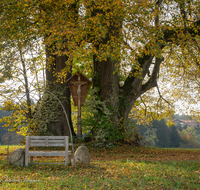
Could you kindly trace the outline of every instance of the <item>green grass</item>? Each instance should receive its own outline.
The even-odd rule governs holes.
[[[171,160],[163,160],[153,161],[147,159],[152,159],[151,155],[157,155],[159,151],[166,151],[163,149],[149,149],[143,148],[139,149],[130,147],[130,151],[128,151],[121,153],[121,149],[116,148],[110,151],[102,150],[102,158],[98,151],[90,149],[92,160],[92,162],[88,165],[77,164],[75,167],[62,165],[31,165],[28,167],[18,167],[11,165],[7,165],[4,154],[0,156],[0,189],[71,189],[78,190],[79,189],[106,189],[104,190],[111,189],[157,189],[200,189],[200,164],[199,160],[187,160],[181,160],[177,161]],[[111,159],[112,156],[117,156],[119,159]],[[177,150],[174,149],[174,154],[177,154]],[[169,151],[172,155],[173,149]],[[97,153],[99,157],[95,157]],[[159,158],[163,158],[162,154]],[[187,154],[190,155],[190,154],[187,150]],[[43,158],[47,161],[48,158]],[[3,149],[1,145],[0,150]],[[113,152],[119,152],[119,154]],[[197,155],[199,157],[199,151]]]

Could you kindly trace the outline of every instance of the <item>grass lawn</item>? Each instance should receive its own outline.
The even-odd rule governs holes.
[[[81,165],[79,162],[76,167],[61,165],[55,165],[35,164],[28,167],[18,167],[11,165],[7,165],[6,160],[6,146],[0,146],[0,189],[71,189],[91,189],[124,189],[159,189],[200,189],[200,150],[172,149],[144,148],[137,148],[129,146],[118,147],[108,150],[96,150],[89,147],[92,161],[89,165]],[[35,162],[64,162],[64,158],[60,157],[46,158],[48,157],[37,157]],[[10,146],[10,151],[17,149],[20,146]]]

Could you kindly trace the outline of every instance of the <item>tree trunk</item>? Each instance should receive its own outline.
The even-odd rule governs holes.
[[[117,73],[113,74],[116,70],[115,66],[116,62],[117,61],[111,61],[109,57],[107,60],[108,61],[98,61],[97,62],[96,57],[95,54],[93,58],[94,72],[93,83],[93,87],[100,87],[99,93],[99,97],[101,97],[102,101],[109,101],[105,103],[109,106],[113,107],[113,109],[118,110],[118,104],[119,84],[119,77]],[[116,114],[113,118],[112,116],[112,120],[117,121],[117,116]]]
[[[63,136],[67,135],[68,136],[70,135],[69,128],[70,127],[72,132],[73,137],[75,134],[72,123],[71,114],[71,113],[70,91],[68,85],[65,81],[69,78],[71,77],[71,69],[70,67],[70,72],[68,72],[65,78],[66,79],[61,79],[61,82],[56,82],[57,78],[53,75],[54,72],[59,73],[60,71],[66,67],[66,62],[69,58],[65,55],[60,56],[56,55],[53,55],[51,51],[52,51],[51,48],[46,48],[46,63],[47,61],[46,70],[46,85],[47,89],[56,95],[61,101],[66,111],[70,125],[69,127],[65,115],[61,106],[59,108],[58,112],[61,112],[60,116],[57,119],[57,121],[49,123],[49,129],[48,127],[49,132],[51,132],[56,136]],[[60,92],[56,93],[55,89],[60,89]],[[64,99],[64,100],[61,99],[65,98]]]
[[[52,46],[48,48],[46,45],[46,89],[55,95],[62,103],[64,107],[67,114],[70,126],[69,126],[63,109],[58,100],[51,94],[45,91],[42,98],[39,102],[34,117],[37,124],[37,129],[34,133],[41,135],[45,135],[66,136],[70,136],[69,128],[71,128],[72,134],[75,137],[75,133],[72,125],[71,114],[70,91],[68,85],[65,81],[71,76],[71,67],[69,71],[66,76],[58,80],[58,77],[54,74],[57,74],[63,70],[66,66],[66,62],[69,58],[65,55],[58,56],[53,54],[53,50]]]

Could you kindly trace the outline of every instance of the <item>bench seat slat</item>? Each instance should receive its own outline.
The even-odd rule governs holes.
[[[30,146],[42,146],[40,147],[44,146],[42,147],[55,147],[53,146],[58,147],[64,147],[65,146],[64,143],[51,143],[53,144],[49,143],[48,146],[45,145],[47,144],[43,143],[30,143],[29,147]]]
[[[46,140],[46,136],[30,136],[30,139],[33,140],[33,139],[40,140]],[[59,140],[60,139],[64,140],[64,136],[48,136],[48,139],[55,140]]]
[[[49,152],[37,151],[29,151],[29,156],[66,156],[65,153],[65,151],[53,151]],[[68,151],[68,155],[71,154],[71,151]]]
[[[56,162],[58,163],[41,163],[43,162],[39,163],[35,162],[34,164],[39,164],[52,165],[56,165],[54,164],[58,165],[65,164],[65,162],[60,163]]]
[[[52,139],[48,140],[49,143],[64,143],[64,140],[50,140]],[[44,143],[47,141],[45,140],[39,140],[33,139],[35,140],[30,140],[31,143],[39,143],[40,142]]]

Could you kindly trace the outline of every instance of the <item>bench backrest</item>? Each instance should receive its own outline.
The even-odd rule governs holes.
[[[53,147],[65,147],[69,146],[69,137],[67,136],[27,136],[26,139],[27,142],[26,143],[29,147],[32,146],[36,146]]]

